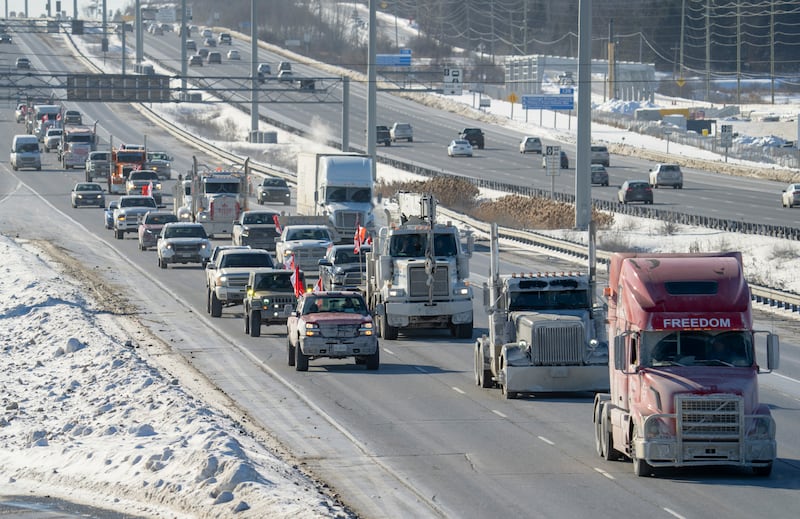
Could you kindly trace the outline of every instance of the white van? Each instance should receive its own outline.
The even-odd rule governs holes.
[[[41,162],[41,149],[38,139],[35,135],[23,134],[13,136],[10,157],[10,162],[13,170],[26,169],[35,169],[40,171],[42,169]]]

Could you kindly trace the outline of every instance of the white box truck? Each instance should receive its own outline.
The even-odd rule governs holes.
[[[297,212],[301,215],[317,216],[324,215],[328,217],[330,226],[334,227],[343,242],[352,241],[358,225],[370,229],[374,228],[372,162],[371,158],[365,155],[350,153],[318,153],[302,152],[298,154],[297,173]]]

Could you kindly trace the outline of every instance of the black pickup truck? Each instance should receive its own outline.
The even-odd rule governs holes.
[[[473,147],[477,147],[479,149],[484,149],[485,141],[484,133],[481,129],[477,128],[464,128],[460,134],[460,138],[468,141]]]

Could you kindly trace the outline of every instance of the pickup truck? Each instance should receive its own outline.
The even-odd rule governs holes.
[[[213,317],[221,317],[223,307],[235,306],[243,303],[246,292],[245,288],[252,270],[259,268],[276,268],[270,252],[262,249],[231,249],[221,251],[215,261],[207,263],[206,268],[207,302],[207,311]]]
[[[138,170],[130,173],[126,182],[126,194],[130,195],[135,194],[146,194],[153,197],[158,205],[161,206],[163,201],[162,190],[162,184],[156,171],[150,170]],[[150,189],[152,185],[152,192],[144,192]]]
[[[113,228],[116,239],[123,239],[125,233],[138,232],[138,228],[145,214],[150,211],[158,209],[154,198],[150,196],[130,195],[124,195],[119,198],[119,207],[113,211]]]
[[[206,264],[211,253],[211,243],[202,224],[187,222],[171,222],[164,225],[157,240],[157,258],[159,268],[166,269],[169,264],[176,264],[197,263]]]
[[[259,337],[262,325],[278,324],[285,325],[290,313],[295,309],[296,303],[295,289],[292,277],[293,271],[282,269],[256,269],[250,271],[250,276],[247,283],[245,296],[243,301],[245,333],[253,337]]]
[[[87,182],[91,182],[94,178],[100,178],[107,179],[112,164],[111,153],[107,151],[91,151],[85,163],[85,178]]]
[[[293,257],[296,265],[308,275],[312,272],[315,276],[318,271],[318,261],[324,257],[329,246],[334,243],[327,225],[288,225],[283,228],[281,236],[276,239],[276,247],[275,252],[277,261],[287,265]]]
[[[355,357],[356,364],[364,364],[367,370],[378,370],[380,362],[380,351],[372,318],[362,295],[355,292],[310,292],[302,295],[297,302],[297,310],[291,313],[287,321],[287,342],[288,364],[295,367],[296,371],[308,371],[309,359],[322,357],[335,358]]]
[[[362,245],[358,254],[354,252],[354,246],[349,244],[329,246],[324,258],[319,260],[319,270],[320,282],[323,290],[357,290],[365,286],[366,260],[366,254],[371,251],[371,247],[367,245]]]
[[[235,245],[248,245],[254,248],[260,248],[273,251],[275,250],[275,239],[279,234],[276,227],[274,217],[279,216],[279,213],[272,211],[242,211],[239,217],[233,221],[232,234],[232,243]]]

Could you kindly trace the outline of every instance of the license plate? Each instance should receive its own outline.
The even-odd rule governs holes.
[[[346,353],[347,351],[347,345],[338,344],[334,345],[333,349],[334,353],[341,354]]]

